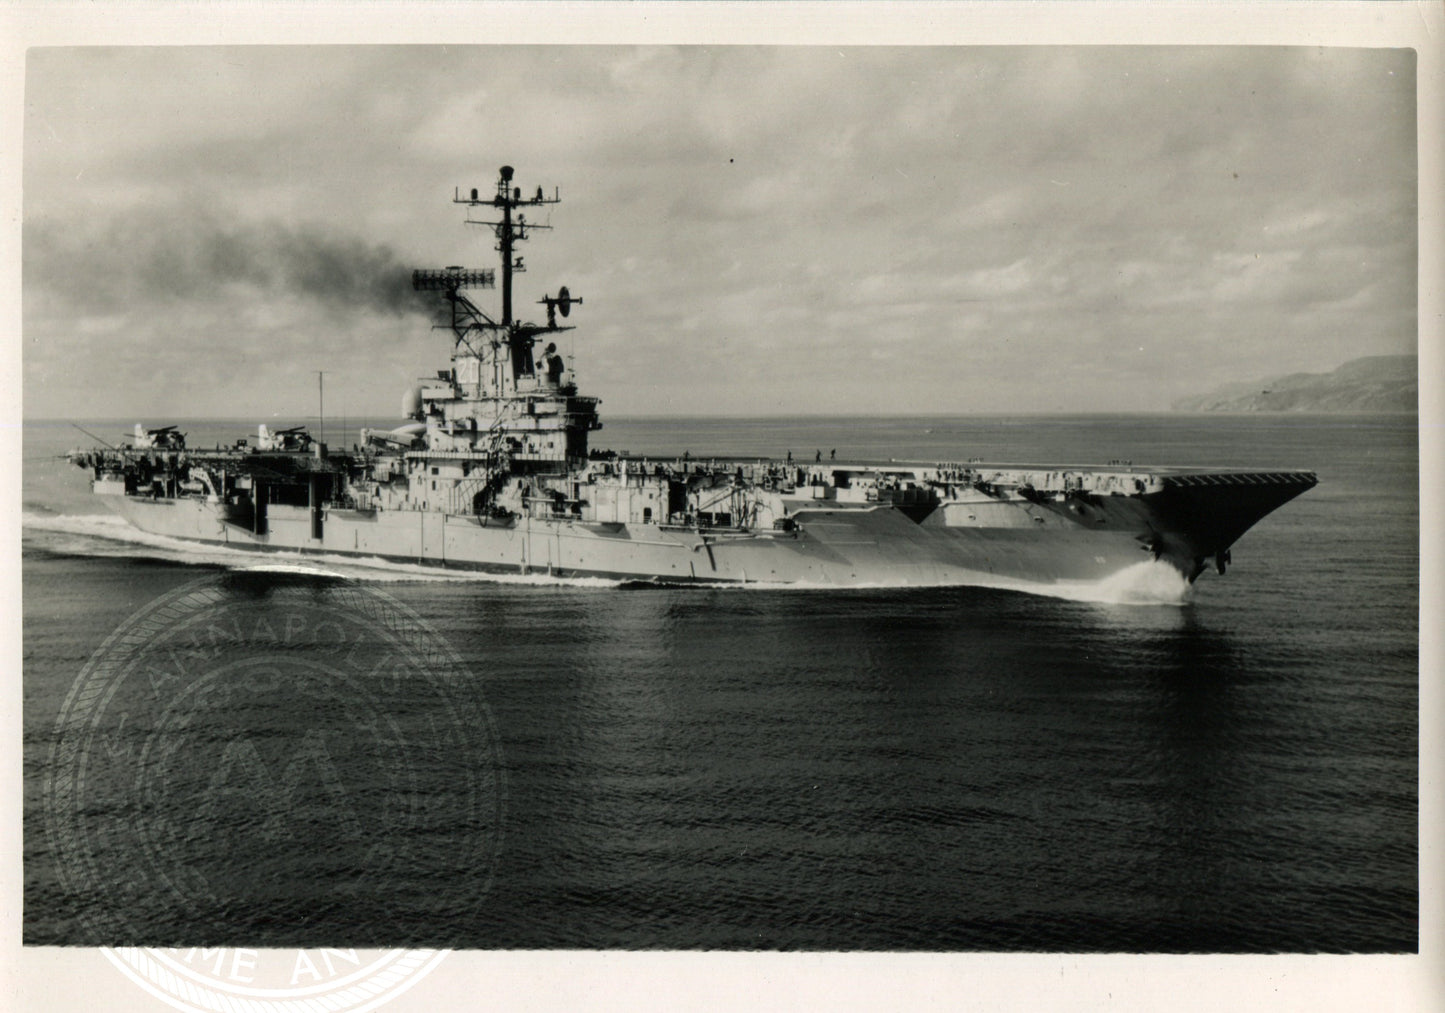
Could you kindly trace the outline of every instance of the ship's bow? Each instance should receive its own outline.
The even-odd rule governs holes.
[[[1167,474],[1159,477],[1160,490],[1143,498],[1150,509],[1150,526],[1155,539],[1155,554],[1171,563],[1192,581],[1212,562],[1221,574],[1230,560],[1230,547],[1251,527],[1274,510],[1317,485],[1318,479],[1313,472],[1290,471],[1286,472],[1211,472]]]

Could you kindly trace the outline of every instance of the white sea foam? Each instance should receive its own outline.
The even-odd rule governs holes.
[[[1180,606],[1190,603],[1193,586],[1174,568],[1163,562],[1142,561],[1099,581],[1064,581],[1049,583],[979,575],[977,579],[961,580],[920,581],[901,578],[897,580],[842,584],[816,581],[803,581],[791,583],[725,583],[694,585],[727,590],[758,589],[808,591],[843,591],[965,587],[1003,590],[1076,602],[1109,605],[1150,606]]]
[[[1045,585],[1037,592],[1076,601],[1117,605],[1153,605],[1176,606],[1187,604],[1191,599],[1193,587],[1177,569],[1162,561],[1146,560],[1132,565],[1100,581],[1080,583],[1063,582],[1056,585]]]

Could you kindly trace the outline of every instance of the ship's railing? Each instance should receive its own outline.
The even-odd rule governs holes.
[[[469,451],[457,449],[432,451],[426,450],[411,450],[403,452],[403,457],[409,461],[431,461],[435,460],[454,461],[489,461],[495,456],[491,450],[477,450]]]
[[[1309,487],[1316,485],[1318,481],[1316,473],[1301,471],[1283,472],[1227,472],[1196,474],[1167,475],[1162,477],[1162,483],[1166,486],[1230,486],[1253,485],[1303,485]]]

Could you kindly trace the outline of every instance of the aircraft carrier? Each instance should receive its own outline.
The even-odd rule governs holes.
[[[563,287],[537,301],[542,324],[520,320],[513,308],[513,282],[522,265],[515,249],[538,228],[525,215],[560,202],[559,194],[524,193],[503,165],[493,192],[454,193],[469,222],[492,230],[500,257],[500,313],[485,313],[467,293],[497,287],[498,270],[455,267],[413,272],[414,288],[437,293],[451,343],[450,366],[404,394],[401,424],[387,431],[364,429],[350,450],[332,449],[301,428],[271,432],[265,427],[228,447],[193,448],[175,426],[137,429],[129,444],[73,450],[69,459],[91,472],[93,491],[143,532],[246,549],[358,556],[473,570],[662,581],[839,585],[977,585],[1030,587],[1102,581],[1143,565],[1164,564],[1191,583],[1210,566],[1223,574],[1234,542],[1264,516],[1317,483],[1312,472],[1157,467],[919,462],[657,459],[590,451],[588,434],[601,428],[597,398],[581,395],[550,340],[582,301]]]

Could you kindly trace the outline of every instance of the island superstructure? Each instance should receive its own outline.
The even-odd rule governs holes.
[[[983,584],[1021,587],[1102,580],[1143,563],[1163,563],[1191,582],[1210,565],[1223,574],[1235,540],[1265,515],[1317,483],[1312,472],[1115,466],[702,459],[687,455],[665,460],[593,451],[588,436],[601,427],[598,398],[581,395],[554,348],[580,298],[564,287],[535,301],[544,323],[520,320],[513,303],[514,279],[524,269],[516,247],[544,227],[527,216],[561,201],[558,193],[523,192],[503,165],[493,192],[455,193],[470,223],[491,230],[500,259],[500,313],[490,316],[467,293],[496,288],[498,270],[452,267],[414,271],[413,286],[444,300],[451,365],[403,396],[402,424],[388,431],[365,429],[350,449],[332,449],[301,428],[259,432],[226,447],[193,448],[175,426],[137,430],[129,445],[72,451],[71,460],[91,471],[93,490],[134,526],[146,532],[245,549],[360,556],[475,570],[681,582],[756,582],[835,585]]]

